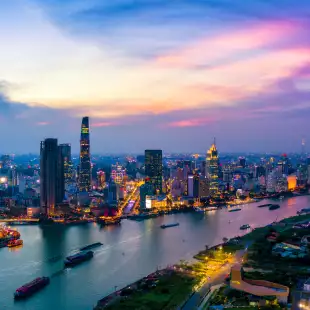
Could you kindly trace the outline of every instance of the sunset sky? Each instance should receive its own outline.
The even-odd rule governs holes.
[[[160,148],[168,152],[172,151],[205,152],[216,135],[219,151],[245,151],[288,152],[301,150],[301,139],[305,138],[310,152],[310,0],[304,0],[154,0],[11,0],[0,2],[0,119],[1,141],[0,152],[14,152],[18,153],[39,152],[39,141],[48,137],[57,137],[61,143],[71,143],[74,151],[78,151],[79,129],[82,116],[91,116],[91,152],[131,152],[140,153],[147,148]]]

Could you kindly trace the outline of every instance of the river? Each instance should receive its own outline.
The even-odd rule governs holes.
[[[253,227],[263,226],[276,220],[295,215],[297,211],[310,206],[310,196],[301,196],[287,199],[277,202],[267,200],[242,206],[242,210],[238,212],[229,212],[225,209],[209,212],[205,214],[191,213],[167,215],[160,217],[139,222],[127,220],[123,220],[121,226],[110,226],[102,228],[96,224],[63,227],[57,226],[17,226],[25,243],[22,248],[11,249],[5,248],[0,249],[0,309],[5,310],[21,309],[26,310],[82,310],[91,309],[99,299],[114,291],[115,287],[120,288],[156,270],[177,262],[181,259],[189,260],[198,251],[204,249],[206,245],[211,246],[222,242],[223,237],[228,238],[247,233],[239,229],[242,224],[249,224]],[[94,250],[95,254],[93,259],[71,269],[63,269],[63,258],[81,247],[95,242],[103,242],[103,246]],[[13,293],[17,288],[38,276],[51,276],[51,284],[27,300],[14,302]],[[282,208],[272,211],[267,208],[257,208],[258,204],[279,203]],[[159,229],[162,223],[180,222],[180,226],[166,229]]]

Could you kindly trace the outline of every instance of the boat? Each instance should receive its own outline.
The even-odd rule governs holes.
[[[261,208],[265,207],[269,207],[273,204],[263,204],[265,205],[260,205],[257,207]]]
[[[74,255],[66,257],[65,261],[64,262],[65,266],[68,267],[77,265],[85,261],[90,260],[93,256],[93,251],[89,251],[87,252],[80,252]]]
[[[208,207],[202,208],[198,207],[194,207],[194,211],[197,212],[202,213],[212,211],[214,211],[218,209],[217,207]]]
[[[280,208],[280,205],[274,204],[272,204],[269,208],[269,210],[275,210]]]
[[[168,228],[172,227],[179,226],[179,223],[173,223],[169,224],[164,224],[160,226],[162,229]]]
[[[249,224],[245,224],[240,227],[241,230],[245,230],[251,228]]]
[[[7,245],[9,247],[13,247],[23,245],[23,240],[19,239],[15,240],[10,240]]]
[[[49,277],[40,277],[22,286],[15,291],[14,296],[15,299],[20,299],[25,298],[40,290],[50,283],[50,281]]]
[[[240,211],[242,209],[240,208],[235,208],[237,209],[232,209],[227,212],[233,212]]]
[[[100,242],[96,242],[96,243],[91,244],[84,247],[80,248],[80,251],[84,251],[97,247],[104,245]]]
[[[304,213],[306,214],[310,213],[310,208],[304,208],[299,211],[297,211],[297,214],[300,215]]]

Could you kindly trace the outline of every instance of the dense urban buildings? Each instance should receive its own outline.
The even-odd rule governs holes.
[[[89,192],[91,189],[91,171],[90,148],[90,142],[89,121],[89,117],[83,117],[81,127],[80,150],[80,155],[79,178],[79,191],[82,192]]]
[[[145,150],[145,174],[147,181],[148,182],[152,184],[154,193],[162,193],[162,185],[163,171],[162,154],[162,150]]]

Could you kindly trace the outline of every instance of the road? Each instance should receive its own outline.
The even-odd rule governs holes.
[[[230,272],[231,266],[236,263],[240,263],[244,254],[246,250],[241,250],[236,252],[235,257],[233,262],[225,266],[220,268],[212,277],[208,278],[202,286],[193,294],[182,308],[182,310],[193,310],[198,308],[199,306],[203,301],[209,291],[211,286],[217,285],[222,283],[224,282],[226,277]]]

